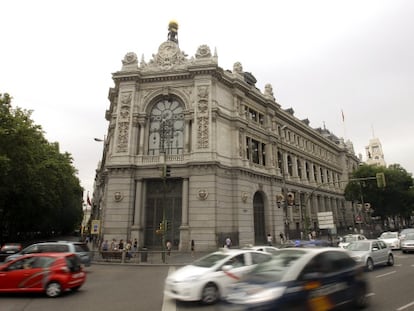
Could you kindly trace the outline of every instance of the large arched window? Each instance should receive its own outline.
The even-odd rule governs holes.
[[[184,119],[183,106],[175,99],[170,98],[168,99],[163,99],[157,102],[153,107],[150,114],[150,125],[148,147],[148,153],[151,155],[158,155],[164,152],[167,154],[183,154],[184,136]]]

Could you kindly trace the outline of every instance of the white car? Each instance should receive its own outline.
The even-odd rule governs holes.
[[[343,236],[338,245],[341,248],[345,248],[352,242],[363,240],[367,240],[367,239],[364,235],[358,234],[349,234],[344,236]]]
[[[256,245],[257,246],[247,246],[242,249],[248,249],[253,250],[260,251],[271,254],[271,255],[276,254],[279,250],[279,249],[273,246],[268,245],[264,245],[260,246]]]
[[[383,232],[378,239],[384,241],[392,250],[401,248],[400,243],[399,235],[398,232]]]
[[[400,242],[404,241],[406,238],[407,234],[412,233],[414,233],[414,228],[404,228],[406,229],[402,229],[399,234]]]
[[[271,259],[271,255],[260,251],[244,249],[222,249],[205,256],[177,270],[167,277],[165,281],[164,295],[173,299],[184,301],[200,301],[205,304],[211,304],[217,302],[225,293],[225,288],[229,285],[237,281],[243,276],[254,268],[258,264],[267,261]]]

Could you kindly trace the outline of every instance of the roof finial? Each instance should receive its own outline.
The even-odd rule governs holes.
[[[168,28],[169,32],[168,33],[168,40],[171,41],[172,41],[178,44],[178,24],[175,20],[171,20],[169,23]]]

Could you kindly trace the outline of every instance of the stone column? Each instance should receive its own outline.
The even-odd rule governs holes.
[[[190,134],[191,136],[190,129],[190,122],[191,120],[186,118],[185,116],[185,120],[184,139],[184,153],[189,153],[191,149],[190,142]]]
[[[138,153],[139,155],[143,155],[144,151],[144,145],[145,125],[145,121],[144,119],[140,119],[138,120],[139,124],[139,142]]]
[[[132,241],[136,238],[141,246],[143,245],[143,236],[142,232],[143,228],[144,227],[142,223],[143,215],[143,201],[144,203],[143,194],[143,184],[142,180],[136,180],[135,183],[135,200],[133,220],[133,224],[131,227],[131,239]]]
[[[183,182],[182,189],[182,220],[180,228],[180,239],[179,250],[182,251],[188,251],[190,247],[190,237],[188,220],[189,206],[189,180],[188,178],[184,178],[182,182]]]

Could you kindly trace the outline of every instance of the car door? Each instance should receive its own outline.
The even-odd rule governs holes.
[[[307,307],[311,310],[327,310],[352,299],[352,291],[350,289],[353,285],[355,273],[355,261],[345,253],[334,251],[327,251],[314,257],[305,267],[299,278],[304,281],[303,287],[306,292],[306,299],[301,301],[307,301]]]
[[[381,249],[381,254],[382,262],[384,262],[384,263],[388,261],[389,249],[391,248],[383,241],[378,241],[378,244]]]
[[[373,241],[371,245],[371,256],[373,260],[375,265],[379,264],[383,262],[384,262],[384,258],[383,251],[377,241]]]
[[[215,274],[215,278],[217,283],[221,287],[221,291],[223,295],[226,287],[231,284],[240,280],[241,277],[247,273],[252,269],[250,254],[248,253],[244,253],[236,255],[229,258],[219,269]]]
[[[24,291],[28,289],[42,288],[42,277],[43,273],[41,267],[38,267],[35,263],[38,257],[25,257],[18,260],[9,265],[8,265],[6,269],[0,272],[0,288],[6,290],[11,290]]]

